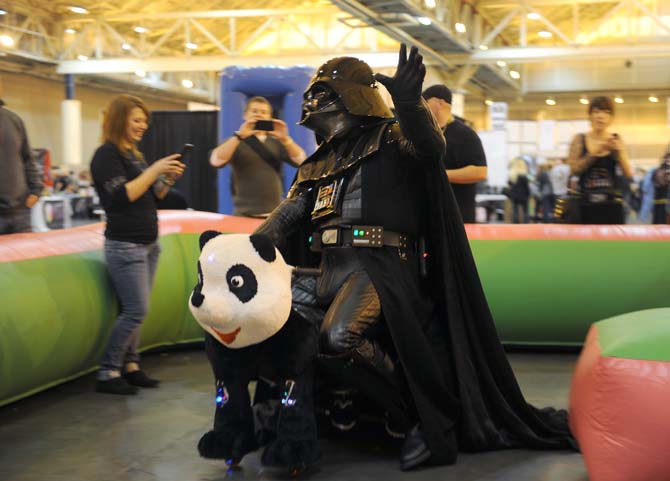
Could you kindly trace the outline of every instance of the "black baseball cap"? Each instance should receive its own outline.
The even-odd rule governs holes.
[[[422,96],[425,100],[432,98],[437,98],[441,99],[450,104],[452,103],[452,93],[449,88],[444,85],[440,84],[436,84],[427,88],[427,89],[423,91]]]

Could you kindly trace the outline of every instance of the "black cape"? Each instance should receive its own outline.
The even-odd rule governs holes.
[[[458,207],[441,162],[423,163],[422,175],[415,179],[417,194],[423,197],[423,211],[418,213],[421,220],[420,230],[426,237],[429,273],[427,280],[420,280],[407,271],[407,266],[390,258],[393,254],[383,250],[367,249],[362,259],[381,299],[384,315],[406,375],[429,447],[433,454],[432,461],[438,464],[447,444],[445,433],[455,422],[459,447],[462,451],[478,451],[520,447],[536,449],[576,449],[576,444],[569,430],[566,411],[557,411],[550,408],[539,410],[525,401],[502,346],[479,277]],[[417,316],[425,315],[425,310],[418,307],[427,288],[434,304],[433,317],[428,321]],[[423,326],[423,332],[418,331],[417,326]]]
[[[398,128],[380,127],[376,143],[360,161],[363,171],[363,183],[369,194],[363,198],[364,218],[371,225],[382,225],[389,230],[425,237],[429,259],[428,279],[421,279],[416,263],[400,261],[397,250],[390,248],[356,250],[380,297],[384,317],[401,364],[435,465],[448,462],[449,430],[456,429],[460,451],[478,451],[518,447],[541,449],[568,449],[576,446],[568,428],[566,411],[538,410],[525,401],[502,347],[481,284],[458,208],[439,155],[418,162],[419,168],[408,168],[415,146],[430,142],[430,135],[442,135],[441,131],[425,132],[426,106],[416,105],[406,109],[397,104],[401,126],[411,132],[412,143],[402,136]],[[309,179],[323,179],[334,171],[312,163],[311,157],[299,170],[296,183],[309,184]],[[400,191],[406,192],[400,203],[396,197]]]

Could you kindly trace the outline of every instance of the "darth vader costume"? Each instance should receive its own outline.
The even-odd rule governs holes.
[[[321,142],[317,150],[301,165],[288,197],[257,230],[281,245],[297,230],[307,228],[311,235],[309,247],[320,255],[320,277],[298,276],[293,279],[293,313],[320,326],[320,358],[324,369],[370,396],[407,434],[401,455],[401,467],[407,470],[427,461],[433,464],[455,463],[458,450],[477,451],[515,447],[562,449],[574,447],[565,412],[537,409],[526,403],[504,353],[484,295],[458,209],[441,160],[445,150],[445,139],[420,95],[425,69],[419,52],[413,47],[408,56],[403,44],[395,77],[374,76],[369,66],[356,58],[334,58],[320,67],[306,90],[301,124],[313,130]],[[383,82],[394,100],[395,118],[381,99],[375,81]]]

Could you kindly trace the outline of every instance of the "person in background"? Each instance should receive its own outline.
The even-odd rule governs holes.
[[[140,369],[138,352],[140,328],[147,313],[149,298],[160,250],[157,240],[158,234],[157,200],[164,198],[177,179],[183,174],[185,165],[179,161],[180,154],[172,154],[148,165],[137,146],[148,126],[149,111],[141,99],[125,94],[114,98],[108,106],[103,123],[103,144],[95,151],[91,164],[92,179],[107,217],[104,249],[106,265],[119,300],[120,308],[100,364],[96,386],[98,392],[117,394],[136,394],[138,387],[157,388],[159,381],[148,376]]]
[[[553,166],[550,162],[539,166],[539,172],[537,177],[537,181],[542,214],[542,221],[545,223],[550,223],[553,218],[553,214],[555,198],[553,192],[553,188],[550,179],[550,171]]]
[[[256,96],[249,99],[247,103],[240,128],[235,134],[213,150],[210,156],[210,165],[219,168],[231,163],[232,169],[232,191],[234,207],[233,214],[243,216],[266,217],[283,199],[282,164],[289,163],[295,166],[300,166],[306,157],[304,150],[291,139],[285,122],[272,118],[273,111],[270,102],[263,97]],[[262,130],[255,128],[258,120],[271,122],[272,130]]]
[[[528,166],[522,158],[518,158],[513,161],[508,174],[509,179],[508,184],[507,194],[512,203],[512,222],[516,224],[519,223],[528,223],[529,219],[528,207],[530,196],[530,187],[528,177]]]
[[[610,98],[602,96],[593,98],[590,102],[588,112],[592,130],[585,134],[576,134],[571,143],[568,161],[572,174],[579,176],[581,224],[624,224],[623,191],[621,177],[630,178],[634,173],[628,158],[623,140],[617,133],[611,133],[609,129],[614,119],[614,102]]]
[[[437,84],[425,89],[422,94],[438,124],[443,131],[447,144],[446,148],[445,163],[447,175],[458,204],[461,215],[465,223],[475,223],[475,207],[476,183],[487,179],[487,167],[486,158],[481,141],[476,132],[452,115],[452,93],[445,85]]]
[[[15,113],[5,108],[2,98],[2,81],[0,77],[0,166],[2,170],[0,177],[0,234],[31,232],[31,209],[37,202],[43,188],[42,175],[33,158],[25,127],[20,117]]]
[[[670,224],[670,153],[666,153],[662,160],[658,168],[654,170],[652,178],[654,197],[654,202],[652,224]]]
[[[557,158],[553,166],[549,172],[550,181],[552,186],[552,190],[554,195],[554,200],[567,196],[568,192],[568,184],[570,176],[570,167],[565,163],[565,159],[561,158]]]

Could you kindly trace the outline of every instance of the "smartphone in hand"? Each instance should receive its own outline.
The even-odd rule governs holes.
[[[272,120],[258,120],[255,125],[255,129],[257,130],[268,131],[273,131],[274,129],[274,125]]]
[[[194,146],[194,145],[189,143],[185,143],[182,148],[180,152],[181,156],[179,160],[183,163],[186,163],[187,158]]]

